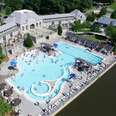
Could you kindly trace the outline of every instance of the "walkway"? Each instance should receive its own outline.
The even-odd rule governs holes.
[[[106,38],[109,38],[109,36],[107,36],[107,35],[103,33],[91,32],[71,32],[73,33],[81,35],[82,34],[89,34],[102,36]]]

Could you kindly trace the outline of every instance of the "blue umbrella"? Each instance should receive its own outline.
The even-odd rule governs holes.
[[[17,62],[14,58],[10,63],[10,65],[16,67],[17,63]]]
[[[55,48],[59,45],[55,43],[53,45]]]
[[[69,75],[69,79],[74,78],[76,78],[76,74],[72,73]]]

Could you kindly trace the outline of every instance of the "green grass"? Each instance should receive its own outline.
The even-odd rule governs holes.
[[[95,35],[81,35],[81,37],[83,37],[87,39],[88,40],[94,41],[97,42],[101,42],[103,40],[96,39]]]
[[[78,29],[77,32],[90,32],[90,28],[80,28],[82,29]]]
[[[116,53],[116,46],[114,46],[113,51],[114,52]]]
[[[5,10],[1,10],[3,11],[0,11],[0,15],[2,16],[6,16]]]
[[[4,116],[6,112],[7,113],[9,112],[12,111],[12,107],[8,104],[1,98],[0,99],[0,116]]]
[[[116,2],[115,2],[111,4],[110,7],[111,9],[116,10]]]

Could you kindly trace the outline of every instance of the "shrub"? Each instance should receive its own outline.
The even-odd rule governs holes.
[[[100,12],[99,14],[99,18],[100,17],[106,14],[107,12],[107,8],[105,7],[103,7]]]
[[[27,33],[26,38],[24,38],[24,46],[28,48],[31,48],[33,45],[32,37],[29,33],[28,35]]]
[[[109,25],[106,29],[106,35],[109,36],[113,44],[116,45],[116,27],[114,27],[110,25],[110,27]]]
[[[95,20],[96,16],[93,11],[92,13],[90,13],[87,17],[87,21],[93,22]]]
[[[60,35],[61,37],[62,33],[62,28],[60,24],[59,24],[57,29],[58,33],[58,35]]]
[[[112,12],[111,17],[112,18],[116,19],[116,10]]]
[[[96,32],[100,32],[100,25],[99,25],[95,23],[95,25],[94,23],[91,27],[91,31]]]

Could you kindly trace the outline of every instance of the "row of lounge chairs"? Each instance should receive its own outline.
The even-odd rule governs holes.
[[[54,104],[49,104],[47,108],[46,108],[44,112],[42,112],[42,116],[50,115],[51,114],[57,110],[58,108],[62,106],[62,104],[63,104],[67,101],[72,97],[74,96],[79,92],[85,87],[92,81],[92,77],[96,74],[95,72],[90,75],[88,80],[84,80],[79,82],[81,83],[74,85],[72,85],[70,91],[65,93],[62,93],[63,96],[57,100]],[[103,70],[104,69],[100,70],[102,73]]]
[[[53,105],[52,103],[52,108],[50,104],[49,107],[44,111],[46,112],[42,113],[42,116],[44,116],[49,115],[55,111],[60,107],[63,105],[61,104],[63,104],[67,101],[72,97],[74,96],[80,91],[87,85],[87,82],[85,81],[83,82],[82,82],[78,85],[74,87],[72,87],[72,89],[67,93],[62,93],[63,96],[57,100]]]
[[[88,40],[85,38],[78,37],[78,36],[74,34],[70,35],[72,34],[68,35],[65,39],[75,43],[79,43],[77,44],[87,47],[92,50],[94,49],[95,50],[98,52],[100,52],[104,54],[111,53],[111,52],[113,48],[114,47],[110,44],[112,43],[101,42],[97,42],[90,40]]]

